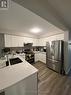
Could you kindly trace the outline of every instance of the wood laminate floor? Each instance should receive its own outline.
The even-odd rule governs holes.
[[[38,70],[38,95],[71,95],[71,77],[65,76],[63,76],[47,68],[45,64],[41,62],[37,62],[32,66],[35,66]]]

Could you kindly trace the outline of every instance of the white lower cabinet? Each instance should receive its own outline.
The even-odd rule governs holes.
[[[32,75],[27,78],[24,79],[20,81],[9,87],[5,89],[5,95],[38,95],[38,90],[37,86],[38,88],[37,81],[37,73],[36,73]]]
[[[39,53],[35,53],[35,61],[36,63],[39,59]]]
[[[35,54],[35,62],[38,61],[42,61],[40,62],[46,63],[46,53],[44,52],[38,52],[36,53]]]
[[[39,56],[41,62],[46,63],[46,53],[40,53]]]
[[[39,41],[39,46],[46,46],[46,43],[45,38],[40,38]]]

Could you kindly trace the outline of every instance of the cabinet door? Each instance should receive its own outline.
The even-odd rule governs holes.
[[[19,45],[18,40],[19,42],[18,36],[13,36],[12,34],[12,47],[18,47]]]
[[[21,76],[20,80],[21,78],[22,80],[18,82],[13,85],[11,85],[11,86],[6,88],[5,90],[4,88],[5,94],[6,95],[38,95],[37,92],[38,94],[37,89],[38,86],[37,83],[38,85],[37,80],[37,73],[33,73],[35,74],[29,74],[31,75],[26,78],[27,79],[24,78],[23,80]],[[0,94],[0,95],[4,95],[2,94]],[[27,67],[26,66],[26,68],[27,68]],[[24,73],[25,73],[25,72],[24,71]],[[27,73],[28,73],[28,72],[27,71]]]
[[[42,59],[43,59],[42,62],[45,63],[46,63],[46,54],[43,54]]]
[[[33,43],[33,39],[28,37],[24,37],[24,42],[27,43]]]
[[[33,46],[39,46],[39,40],[35,38],[24,37],[24,42],[27,43],[33,43]]]
[[[44,53],[40,52],[39,55],[39,60],[44,63],[46,63],[46,53]]]
[[[40,56],[38,54],[40,53],[35,53],[35,62],[36,62],[40,59],[38,57]]]
[[[43,41],[41,37],[39,40],[39,46],[43,46]]]
[[[36,46],[36,39],[33,39],[33,46]]]
[[[60,35],[56,35],[56,40],[64,40],[64,34],[58,34]]]
[[[19,35],[18,40],[18,45],[19,47],[23,47],[24,45],[24,37],[20,37]]]
[[[10,35],[6,35],[5,33],[4,37],[5,41],[5,47],[12,47],[12,36]]]
[[[33,46],[38,46],[38,39],[33,38]]]
[[[39,41],[39,46],[46,46],[46,42],[45,38],[40,38]]]

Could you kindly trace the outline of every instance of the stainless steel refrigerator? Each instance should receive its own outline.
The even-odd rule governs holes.
[[[47,67],[61,74],[64,74],[64,42],[62,40],[59,40],[55,41],[51,41],[47,42],[46,47],[46,61]]]

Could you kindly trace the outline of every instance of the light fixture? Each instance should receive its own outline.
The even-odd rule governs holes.
[[[30,28],[30,32],[35,33],[37,33],[41,32],[41,29],[36,27],[31,29]]]

